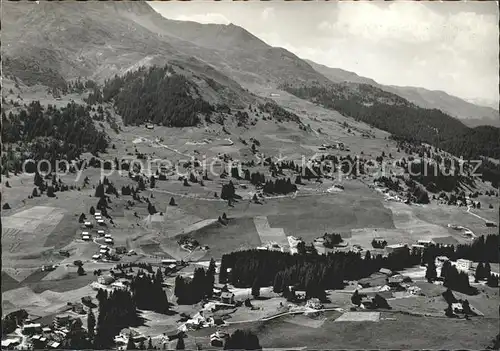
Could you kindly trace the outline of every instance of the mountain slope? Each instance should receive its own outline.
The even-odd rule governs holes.
[[[272,48],[242,28],[232,25],[202,25],[197,23],[168,20],[157,13],[145,2],[101,2],[71,3],[34,2],[30,3],[4,3],[3,41],[6,72],[14,75],[28,83],[42,81],[46,84],[59,84],[62,78],[74,78],[78,76],[91,76],[97,80],[121,73],[131,65],[142,60],[150,62],[160,61],[164,63],[172,58],[183,59],[195,57],[241,82],[278,85],[288,79],[299,82],[316,81],[327,84],[328,80],[295,55],[281,48]]]
[[[371,79],[359,76],[355,73],[346,71],[336,68],[332,68],[307,60],[308,63],[316,70],[335,83],[348,82],[367,84],[398,95],[420,107],[431,109],[438,109],[450,115],[459,119],[464,123],[472,127],[480,125],[489,125],[500,126],[499,111],[489,107],[476,105],[441,91],[433,91],[422,88],[382,85]]]
[[[407,100],[386,87],[373,85],[373,81],[339,70],[333,71],[327,67],[313,68],[310,64],[284,49],[271,47],[242,28],[232,25],[204,25],[192,22],[182,22],[165,19],[144,2],[103,2],[65,3],[41,2],[37,3],[4,3],[4,72],[19,77],[25,82],[52,84],[82,75],[102,81],[117,73],[122,74],[145,66],[173,64],[199,88],[200,97],[205,92],[204,100],[214,98],[212,104],[227,103],[242,105],[262,100],[240,86],[282,87],[302,98],[312,101],[400,136],[415,137],[435,144],[443,135],[448,139],[455,135],[462,136],[471,130],[457,120],[440,111],[421,107],[440,102],[414,98]],[[210,78],[225,89],[210,89]],[[482,140],[476,134],[471,140]],[[486,150],[480,147],[475,150]]]

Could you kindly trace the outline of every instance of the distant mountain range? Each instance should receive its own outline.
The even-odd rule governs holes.
[[[336,68],[332,68],[318,64],[310,60],[306,60],[313,68],[332,81],[339,83],[344,81],[349,82],[367,84],[395,94],[402,97],[420,107],[432,109],[438,109],[450,115],[459,119],[468,126],[473,127],[480,125],[492,125],[500,127],[500,122],[499,111],[493,108],[479,105],[469,102],[441,91],[434,91],[416,87],[405,87],[389,85],[383,85],[378,83],[372,79],[359,76],[355,73]]]

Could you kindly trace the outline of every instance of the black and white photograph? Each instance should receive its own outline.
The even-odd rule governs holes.
[[[500,350],[500,232],[499,1],[232,1],[228,0],[158,1],[1,1],[1,236],[2,350],[254,350],[271,351],[440,349]]]

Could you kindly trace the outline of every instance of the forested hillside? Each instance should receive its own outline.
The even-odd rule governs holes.
[[[437,146],[457,156],[462,156],[467,159],[485,156],[500,159],[500,128],[484,126],[471,129],[456,119],[436,109],[427,109],[421,108],[396,95],[381,90],[365,84],[345,84],[336,84],[329,87],[315,85],[311,86],[299,86],[283,85],[282,88],[290,93],[346,115],[367,123],[375,127],[389,132],[396,136],[427,143]]]
[[[116,76],[112,79],[106,81],[103,90],[103,101],[113,101],[116,110],[122,117],[125,125],[138,125],[142,123],[152,123],[170,127],[179,127],[194,126],[200,122],[200,115],[208,115],[215,109],[200,97],[197,86],[185,77],[176,73],[170,66],[159,67],[155,66],[147,68],[142,67],[136,71],[127,73],[123,76]]]
[[[43,159],[64,159],[71,160],[76,158],[83,152],[103,152],[107,148],[109,140],[105,132],[97,130],[90,114],[90,108],[73,103],[59,109],[51,105],[44,107],[38,101],[34,101],[25,108],[18,108],[17,112],[9,112],[8,116],[2,111],[2,138],[4,149],[8,151],[6,147],[13,143],[19,146],[16,150],[21,151],[24,158]],[[18,169],[20,160],[11,160],[6,163],[2,162],[5,171],[10,165],[11,170]]]

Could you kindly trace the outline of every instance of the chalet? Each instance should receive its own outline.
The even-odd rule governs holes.
[[[112,283],[111,286],[116,289],[121,290],[127,290],[127,288],[128,288],[126,284],[123,283],[125,282],[119,281]]]
[[[387,245],[385,248],[385,250],[389,253],[397,252],[399,251],[408,250],[408,248],[407,244],[399,243],[400,244]]]
[[[178,262],[174,259],[162,259],[161,262],[163,264],[168,265],[172,264],[176,264]]]
[[[470,270],[472,265],[472,261],[465,259],[458,259],[455,264],[455,266],[458,270],[466,272],[470,272],[468,271]]]
[[[445,261],[447,261],[450,259],[446,256],[437,256],[435,260],[436,260],[436,264],[438,265],[442,265]]]
[[[97,282],[103,285],[109,285],[114,282],[115,279],[111,276],[110,275],[107,275],[103,276],[99,276]]]
[[[42,327],[40,323],[29,323],[31,324],[26,324],[24,325],[22,330],[23,334],[29,334],[34,335],[32,334],[38,333],[42,331]]]
[[[218,331],[215,333],[210,335],[210,340],[211,346],[218,347],[222,347],[224,343],[224,341],[227,337],[228,336],[227,333],[226,333]]]
[[[313,299],[309,299],[306,303],[306,307],[309,308],[318,310],[323,308],[324,307],[323,304],[321,304],[320,300],[316,298],[311,298]]]
[[[298,290],[296,290],[294,291],[296,299],[299,300],[305,300],[306,298],[306,291]],[[291,290],[292,292],[293,290],[293,286]]]
[[[58,349],[60,347],[61,343],[56,341],[52,341],[48,343],[47,346],[52,349]]]
[[[234,304],[234,293],[228,292],[222,292],[220,298],[221,302],[223,303],[230,304]]]
[[[56,267],[53,265],[43,265],[42,267],[42,271],[51,271],[55,270]]]
[[[453,246],[458,244],[458,241],[454,238],[451,236],[448,236],[444,237],[440,237],[432,238],[432,240],[431,240],[434,245],[439,245],[444,247],[448,247]]]
[[[85,311],[83,305],[80,303],[74,303],[72,306],[72,311],[79,314],[85,314]]]
[[[393,274],[391,270],[385,268],[381,268],[379,271],[379,272],[388,276],[391,276]]]
[[[70,315],[64,315],[60,316],[57,316],[55,317],[53,322],[54,328],[59,329],[67,326],[70,325],[74,318]]]

